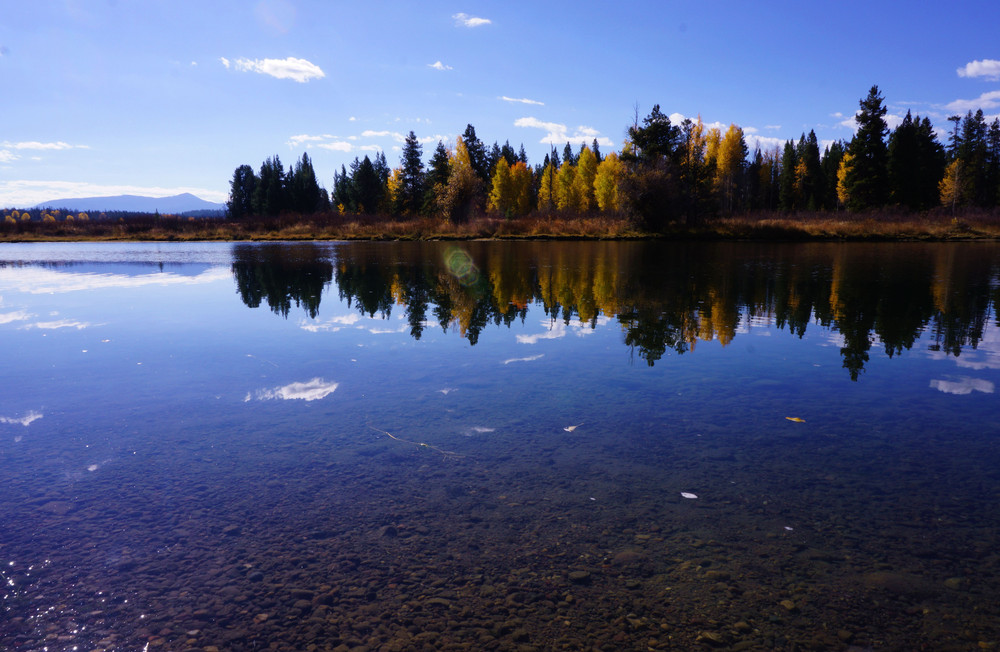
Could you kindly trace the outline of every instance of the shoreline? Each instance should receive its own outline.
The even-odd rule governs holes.
[[[293,240],[340,241],[529,240],[614,240],[767,241],[858,241],[883,242],[908,241],[1000,241],[1000,216],[989,213],[954,216],[939,214],[912,215],[840,214],[817,213],[813,214],[765,214],[712,220],[696,225],[671,225],[659,232],[643,231],[626,217],[588,216],[570,217],[554,216],[507,219],[486,216],[459,223],[427,218],[403,220],[375,216],[359,219],[355,216],[286,216],[248,221],[167,218],[113,222],[67,222],[6,225],[0,229],[0,242],[149,241],[262,241]]]

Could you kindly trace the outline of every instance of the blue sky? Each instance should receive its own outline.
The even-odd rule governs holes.
[[[439,139],[451,144],[470,122],[482,141],[524,145],[532,163],[540,162],[552,143],[598,139],[604,152],[619,149],[637,108],[641,118],[658,102],[664,112],[725,125],[734,122],[767,147],[814,129],[822,141],[851,138],[853,113],[873,83],[881,88],[893,121],[910,109],[947,130],[947,116],[981,108],[990,116],[1000,115],[1000,6],[995,2],[767,2],[496,2],[256,0],[0,0],[0,206],[25,206],[62,197],[137,194],[162,196],[188,191],[211,201],[225,201],[234,168],[278,154],[286,167],[308,151],[322,184],[329,189],[339,166],[382,148],[391,166],[397,166],[402,137],[412,129],[423,142],[426,161]]]

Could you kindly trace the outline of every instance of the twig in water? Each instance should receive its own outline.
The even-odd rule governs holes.
[[[406,440],[398,437],[384,430],[376,428],[369,423],[368,425],[371,429],[384,434],[394,440],[403,443],[411,444],[423,449],[428,449],[436,451],[445,456],[465,457],[462,455],[451,451],[447,451],[425,443]]]

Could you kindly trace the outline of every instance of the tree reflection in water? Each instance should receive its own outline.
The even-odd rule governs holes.
[[[964,348],[976,348],[994,311],[1000,289],[1000,247],[990,244],[784,244],[622,242],[470,242],[460,243],[375,243],[234,245],[232,267],[242,301],[255,308],[264,300],[275,313],[287,317],[292,302],[303,307],[312,319],[317,316],[323,289],[334,280],[341,299],[365,315],[388,317],[395,306],[404,311],[413,337],[419,340],[429,316],[445,331],[452,328],[474,345],[483,329],[525,319],[530,306],[540,308],[551,318],[596,325],[599,317],[616,318],[624,333],[624,343],[651,366],[669,351],[692,352],[699,341],[717,340],[725,347],[747,323],[769,323],[802,338],[808,327],[819,327],[841,334],[843,366],[855,381],[863,371],[873,343],[878,342],[890,358],[910,348],[928,329],[935,341],[931,348],[958,357]]]

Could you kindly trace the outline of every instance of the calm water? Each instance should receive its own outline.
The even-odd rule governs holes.
[[[1000,644],[1000,452],[996,387],[1000,382],[1000,245],[678,245],[654,243],[303,244],[110,244],[2,245],[0,252],[0,646],[4,650],[242,650],[655,649],[979,649]]]

